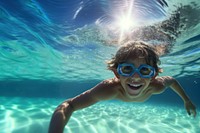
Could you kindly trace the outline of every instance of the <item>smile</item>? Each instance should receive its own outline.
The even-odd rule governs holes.
[[[136,90],[140,89],[140,88],[144,85],[140,84],[129,84],[127,85],[131,88],[129,89]]]

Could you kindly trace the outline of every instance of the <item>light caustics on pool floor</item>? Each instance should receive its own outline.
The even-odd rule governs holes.
[[[187,115],[184,108],[176,107],[168,105],[160,105],[145,103],[140,104],[111,101],[112,102],[101,102],[85,109],[74,112],[68,124],[65,128],[65,133],[198,133],[200,128],[200,118],[198,115],[195,119]],[[0,133],[47,133],[49,123],[52,113],[55,108],[63,99],[27,98],[22,98],[4,97],[0,99],[1,102],[0,107]]]

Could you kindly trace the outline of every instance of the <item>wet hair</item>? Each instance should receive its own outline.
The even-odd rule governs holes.
[[[160,63],[159,57],[156,51],[152,46],[147,44],[147,43],[140,41],[135,41],[133,42],[128,42],[121,46],[114,56],[113,56],[111,60],[107,61],[107,67],[110,71],[111,70],[117,69],[118,65],[118,64],[126,62],[129,59],[144,58],[147,64],[155,68],[156,72],[162,72],[162,69],[157,66],[160,65],[161,61]]]

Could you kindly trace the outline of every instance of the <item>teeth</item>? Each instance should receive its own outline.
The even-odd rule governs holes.
[[[141,84],[128,84],[133,87],[137,87],[141,86]]]

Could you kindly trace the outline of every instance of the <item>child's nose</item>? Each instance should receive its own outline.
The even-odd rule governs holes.
[[[132,76],[132,78],[137,79],[141,78],[140,77],[140,76],[136,71]]]

